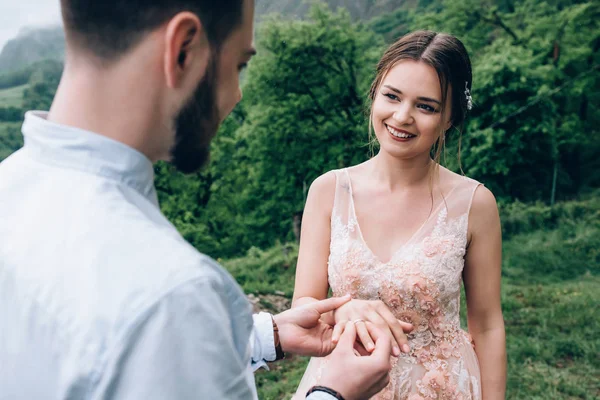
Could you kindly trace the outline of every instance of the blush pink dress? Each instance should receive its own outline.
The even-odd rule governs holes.
[[[461,329],[459,315],[462,274],[467,243],[468,217],[475,189],[481,184],[467,177],[458,177],[457,183],[448,193],[434,200],[433,211],[428,219],[401,248],[396,251],[388,262],[381,262],[368,247],[362,235],[354,207],[351,181],[348,170],[335,170],[337,183],[331,221],[331,237],[328,270],[329,283],[335,297],[350,293],[355,298],[368,300],[381,299],[398,319],[412,323],[415,328],[408,336],[411,353],[392,358],[391,383],[372,399],[401,400],[439,399],[444,400],[481,400],[480,372],[477,358],[468,333]],[[327,368],[328,357],[311,359],[294,399],[304,399],[309,388],[319,383],[322,372]]]

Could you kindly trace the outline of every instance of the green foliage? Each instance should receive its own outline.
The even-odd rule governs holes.
[[[20,86],[27,84],[32,73],[32,68],[28,68],[20,70],[11,73],[7,73],[0,75],[0,90],[3,89],[12,88]],[[4,96],[0,96],[1,99]]]
[[[0,108],[4,109],[15,108],[19,108],[20,110],[22,104],[24,91],[27,89],[28,85],[26,84],[19,86],[13,87],[6,89],[0,90]],[[1,120],[6,120],[5,118]]]
[[[246,256],[239,258],[228,260],[223,262],[224,267],[234,276],[246,293],[265,294],[269,294],[282,293],[288,297],[292,297],[298,250],[297,244],[289,243],[284,245],[279,244],[265,251],[259,249],[255,247],[249,249]]]
[[[260,55],[252,63],[246,76],[243,125],[235,132],[236,158],[248,166],[239,171],[244,177],[244,185],[236,196],[236,213],[243,213],[246,224],[246,234],[252,238],[252,244],[259,247],[269,246],[276,240],[293,240],[293,222],[301,213],[307,189],[311,182],[326,170],[350,165],[365,159],[368,153],[365,145],[367,127],[364,116],[363,99],[372,76],[372,66],[376,63],[382,40],[361,25],[352,23],[348,14],[342,11],[334,14],[321,7],[314,7],[307,21],[282,22],[271,18],[259,28],[257,45]],[[218,190],[233,192],[232,188],[222,182]]]
[[[23,138],[20,129],[22,123],[6,123],[0,122],[0,162],[2,161],[15,151],[23,146]]]
[[[63,66],[60,62],[52,61],[47,61],[40,64],[33,70],[29,80],[29,86],[25,90],[23,94],[23,109],[28,110],[49,110],[61,77]]]
[[[466,174],[486,183],[498,197],[509,199],[554,201],[555,197],[568,198],[583,188],[596,187],[600,179],[596,154],[600,149],[598,139],[598,113],[594,112],[600,104],[599,92],[590,89],[600,87],[600,31],[599,27],[600,5],[591,1],[574,1],[546,2],[531,0],[520,2],[485,0],[444,0],[432,3],[426,12],[416,14],[411,29],[427,28],[454,34],[464,42],[469,50],[474,64],[474,78],[473,93],[475,106],[464,137],[462,151],[462,166]],[[450,150],[456,151],[456,143]]]
[[[9,107],[0,107],[0,121],[13,122],[21,121],[23,117],[23,113],[21,109],[16,107],[11,106]]]
[[[600,193],[595,192],[576,201],[563,202],[550,206],[540,202],[533,204],[528,204],[517,202],[501,204],[500,209],[502,220],[503,237],[506,239],[516,235],[529,233],[540,230],[553,230],[563,226],[568,226],[575,221],[579,221],[584,224],[593,224],[600,220]]]
[[[63,66],[61,62],[50,60],[45,60],[31,65],[25,69],[2,75],[0,75],[0,121],[14,122],[22,120],[25,110],[48,110],[54,97],[62,72]]]

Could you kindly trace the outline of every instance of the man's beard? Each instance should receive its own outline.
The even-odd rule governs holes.
[[[187,174],[195,172],[206,165],[209,161],[211,140],[215,136],[219,126],[220,120],[216,99],[217,65],[217,58],[214,53],[209,63],[205,74],[191,98],[175,119],[175,144],[171,151],[171,163],[180,171]]]

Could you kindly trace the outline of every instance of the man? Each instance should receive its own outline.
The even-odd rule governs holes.
[[[320,320],[321,314],[335,309],[350,299],[330,299],[276,315],[260,314],[252,318],[248,301],[230,276],[217,264],[188,245],[159,211],[153,180],[153,161],[170,160],[180,171],[193,172],[207,161],[209,144],[221,122],[241,98],[237,75],[253,54],[253,0],[102,0],[61,0],[67,45],[65,71],[49,114],[28,112],[23,128],[25,147],[0,164],[0,399],[248,399],[257,397],[251,370],[275,359],[282,350],[310,355],[332,354],[331,366],[320,387],[315,388],[309,399],[357,399],[371,396],[385,386],[390,365],[390,343],[382,335],[372,356],[358,357],[353,350],[356,334],[353,323],[348,323],[335,351],[331,328]]]

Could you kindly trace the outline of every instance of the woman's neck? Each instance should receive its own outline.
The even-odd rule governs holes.
[[[400,187],[404,188],[411,187],[420,186],[424,184],[429,184],[429,180],[434,162],[428,154],[423,156],[405,160],[400,160],[391,156],[387,153],[381,151],[370,161],[370,169],[368,173],[371,177],[385,187],[390,191],[394,191]]]

